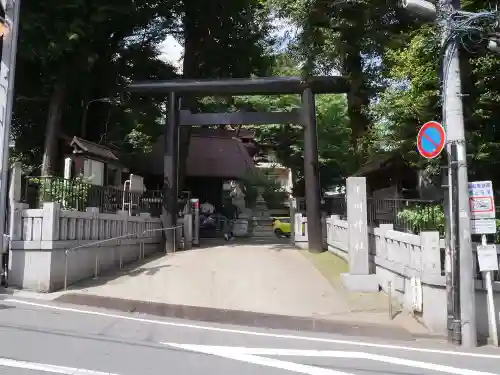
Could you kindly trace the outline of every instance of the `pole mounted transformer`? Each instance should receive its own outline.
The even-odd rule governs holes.
[[[434,21],[437,16],[437,10],[435,4],[425,0],[401,0],[401,7],[406,10],[430,21]]]

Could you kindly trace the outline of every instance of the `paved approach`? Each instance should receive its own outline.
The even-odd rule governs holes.
[[[151,309],[151,303],[212,309],[211,315],[218,315],[229,310],[300,318],[327,322],[364,323],[383,325],[387,327],[422,334],[428,331],[405,314],[400,314],[391,321],[388,314],[389,299],[382,293],[347,293],[340,284],[328,279],[316,268],[313,259],[308,258],[307,251],[300,251],[290,245],[288,240],[269,239],[257,240],[238,239],[230,242],[213,242],[206,247],[159,257],[110,275],[71,286],[66,296],[62,293],[64,302],[81,303],[99,307],[106,307],[105,298],[136,301],[130,310],[141,311],[137,302],[144,301]],[[344,261],[329,253],[318,255],[322,265],[328,265],[329,272],[339,279],[341,272],[345,272],[347,267]],[[209,314],[198,310],[186,318]],[[227,320],[223,323],[244,324],[241,320]],[[274,328],[293,328],[289,325],[272,326]],[[342,264],[329,263],[334,258]],[[92,296],[99,297],[94,299],[93,303],[88,303]],[[169,317],[180,317],[178,313]]]
[[[285,331],[251,329],[228,325],[220,325],[183,320],[163,319],[146,315],[119,313],[106,310],[61,304],[50,301],[30,300],[4,295],[0,303],[0,374],[5,375],[39,375],[56,374],[79,375],[111,375],[220,374],[292,375],[298,373],[315,375],[430,374],[490,375],[499,373],[500,354],[498,350],[486,348],[462,353],[435,341],[388,341]]]

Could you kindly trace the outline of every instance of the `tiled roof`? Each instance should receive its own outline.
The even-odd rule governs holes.
[[[250,169],[254,167],[254,163],[241,140],[234,138],[210,137],[204,137],[192,136],[190,141],[189,154],[187,161],[187,176],[198,177],[241,178]]]
[[[79,148],[86,153],[92,155],[108,160],[120,161],[119,160],[118,154],[117,150],[112,150],[111,148],[91,142],[81,138],[74,137],[69,146],[75,147],[75,146]]]
[[[216,131],[206,131],[202,134],[192,134],[190,140],[188,157],[186,165],[187,170],[186,175],[192,177],[215,177],[229,179],[237,179],[242,177],[250,169],[255,167],[254,163],[242,141],[239,139],[226,136],[219,136]],[[163,163],[164,137],[160,136],[153,146],[152,152],[140,164],[138,172],[144,174],[163,175]]]
[[[376,156],[366,163],[357,171],[352,176],[364,176],[368,174],[386,167],[389,164],[398,157],[398,154],[392,153],[385,154],[380,154]]]

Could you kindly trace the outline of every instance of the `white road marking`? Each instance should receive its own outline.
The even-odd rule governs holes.
[[[190,351],[198,352],[226,357],[236,359],[235,356],[243,356],[248,355],[252,357],[263,356],[282,356],[305,357],[339,358],[346,359],[358,359],[376,361],[396,365],[440,372],[456,375],[496,375],[492,373],[454,367],[413,360],[392,357],[362,352],[322,350],[306,350],[284,349],[232,347],[168,343],[162,343],[165,345]]]
[[[374,343],[358,341],[353,341],[315,337],[294,335],[290,334],[282,334],[233,329],[185,323],[172,322],[164,320],[159,320],[137,317],[138,316],[123,315],[58,306],[39,303],[8,298],[2,301],[18,304],[26,305],[55,310],[95,316],[152,324],[209,331],[263,337],[325,343],[364,347],[426,353],[479,358],[496,359],[500,359],[500,355],[472,352],[468,352],[423,348]]]
[[[69,375],[119,375],[113,373],[96,371],[92,370],[60,366],[31,362],[15,360],[4,358],[0,358],[0,367],[6,367],[23,369],[46,372],[51,373]]]
[[[276,368],[309,375],[356,375],[354,374],[308,365],[300,364],[292,362],[252,355],[252,353],[239,352],[236,350],[229,350],[236,348],[198,345],[171,344],[165,343],[167,345],[189,351],[212,355],[224,358],[231,359],[252,364]]]

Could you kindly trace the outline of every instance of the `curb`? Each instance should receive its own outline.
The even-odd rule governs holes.
[[[426,339],[443,340],[442,336],[427,334],[414,334],[400,327],[391,327],[386,325],[349,322],[303,317],[261,313],[235,310],[230,310],[192,306],[167,304],[81,294],[73,294],[69,293],[56,298],[51,301],[90,307],[101,308],[123,312],[145,314],[167,318],[183,319],[211,323],[228,324],[242,326],[261,328],[336,334],[351,336],[364,336],[407,341]]]

